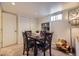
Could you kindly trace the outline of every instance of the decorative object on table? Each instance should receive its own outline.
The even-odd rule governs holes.
[[[69,10],[68,14],[69,18],[69,23],[74,26],[75,26],[79,25],[79,8],[74,8],[76,9]]]
[[[35,36],[40,36],[40,32],[37,30],[35,34],[37,35]]]

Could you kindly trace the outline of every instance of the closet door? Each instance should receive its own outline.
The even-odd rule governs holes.
[[[17,39],[16,41],[16,15],[15,15],[8,13],[3,12],[2,14],[3,20],[3,47],[11,45],[16,43]]]

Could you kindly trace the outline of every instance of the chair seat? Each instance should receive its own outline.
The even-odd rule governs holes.
[[[29,40],[28,43],[28,48],[30,48],[34,47],[34,42],[31,40]]]
[[[38,49],[43,51],[45,57],[45,51],[48,50],[49,50],[50,57],[51,55],[51,48],[52,36],[53,33],[44,32],[44,36],[43,34],[44,38],[42,41],[41,40],[39,44],[37,44]]]
[[[34,42],[32,40],[28,40],[28,48],[30,48],[34,47]],[[27,43],[25,43],[26,47],[25,45],[25,49],[27,49]]]
[[[49,50],[49,45],[48,44],[40,43],[42,44],[37,44],[37,46],[40,50],[44,51],[44,47],[46,51],[48,48]]]

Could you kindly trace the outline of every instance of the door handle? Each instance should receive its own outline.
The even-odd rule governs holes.
[[[17,32],[17,30],[14,31]]]
[[[0,29],[0,32],[2,32],[2,29]]]

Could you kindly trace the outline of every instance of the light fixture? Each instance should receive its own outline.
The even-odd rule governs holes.
[[[10,3],[13,5],[15,5],[15,2]]]

